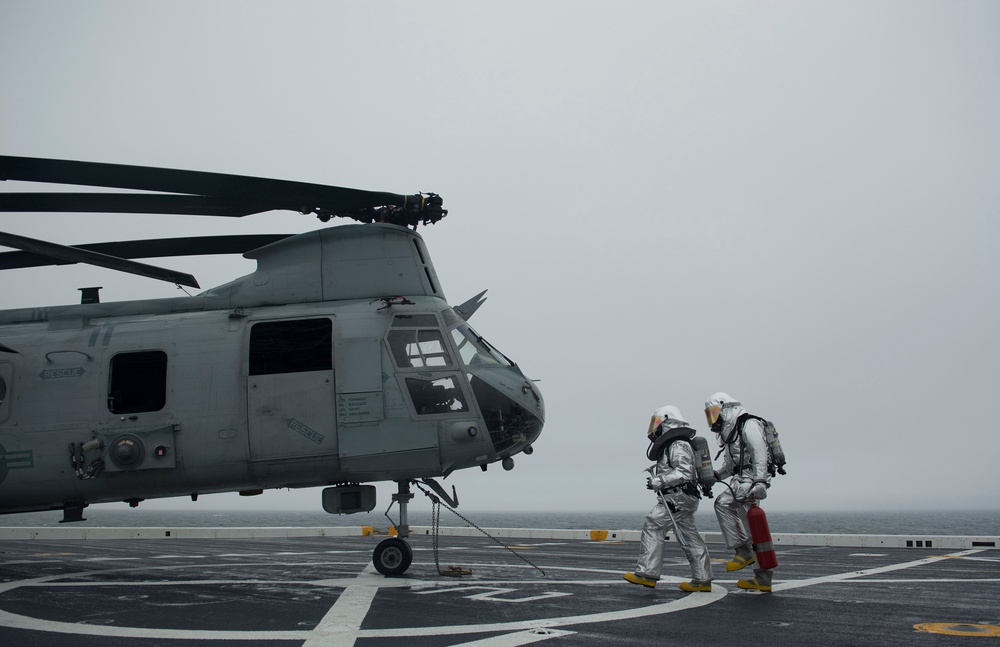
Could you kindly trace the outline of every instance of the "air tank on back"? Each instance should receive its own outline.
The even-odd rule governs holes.
[[[695,435],[691,440],[692,447],[695,455],[695,466],[697,474],[697,479],[705,496],[711,498],[712,496],[711,488],[715,481],[714,468],[712,461],[711,454],[707,440],[703,437]]]
[[[778,437],[778,433],[773,423],[765,421],[765,438],[768,446],[771,459],[775,468],[779,474],[786,474],[784,467],[786,462],[785,456]]]

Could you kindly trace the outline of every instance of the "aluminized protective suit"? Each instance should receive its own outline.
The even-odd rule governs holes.
[[[697,489],[689,484],[687,493],[681,488],[686,484],[697,483],[693,451],[690,444],[681,438],[670,443],[666,451],[661,452],[649,483],[651,489],[660,491],[664,499],[672,508],[669,512],[660,501],[647,515],[641,534],[639,558],[634,575],[652,580],[659,580],[662,570],[665,531],[671,526],[671,513],[680,545],[690,565],[693,583],[706,584],[713,579],[709,551],[694,522],[693,515],[699,504]],[[676,407],[669,406],[658,409],[654,416],[662,413],[664,433],[672,429],[690,429],[690,425],[684,420]]]
[[[711,424],[710,411],[719,407],[719,422],[713,426],[722,447],[723,465],[716,471],[720,481],[730,477],[729,486],[717,496],[714,506],[720,529],[728,547],[734,550],[738,558],[749,558],[753,556],[751,537],[748,532],[747,511],[753,502],[766,498],[770,477],[767,469],[768,451],[764,426],[758,419],[750,418],[744,422],[741,433],[737,433],[738,418],[748,413],[741,403],[722,392],[713,394],[706,402],[705,408]],[[770,585],[770,570],[755,569],[755,574]]]
[[[741,437],[737,437],[736,428],[739,417],[748,413],[742,404],[724,393],[717,393],[706,402],[706,409],[713,403],[718,403],[721,407],[721,429],[717,434],[719,443],[723,448],[723,465],[716,471],[720,480],[733,476],[730,485],[738,500],[754,499],[759,500],[766,498],[770,477],[767,469],[768,451],[764,426],[758,419],[750,418],[743,425]],[[732,495],[727,488],[726,493]]]

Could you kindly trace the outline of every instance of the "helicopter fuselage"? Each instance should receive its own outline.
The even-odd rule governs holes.
[[[292,237],[247,254],[258,261],[257,272],[196,296],[0,311],[0,513],[79,508],[85,504],[237,491],[250,494],[269,488],[292,488],[439,477],[464,468],[485,466],[531,447],[544,423],[544,404],[536,385],[514,364],[472,330],[461,313],[447,304],[420,235],[400,226],[371,224],[334,227]]]

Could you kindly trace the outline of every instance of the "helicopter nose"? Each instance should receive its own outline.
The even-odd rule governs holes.
[[[537,386],[532,380],[525,378],[525,381],[521,388],[522,393],[533,398],[535,406],[535,412],[539,419],[544,423],[545,415],[544,402]]]
[[[533,383],[514,371],[498,371],[494,369],[473,374],[471,380],[472,388],[487,426],[496,453],[508,456],[521,451],[533,444],[540,434],[544,421],[544,405],[540,392]]]

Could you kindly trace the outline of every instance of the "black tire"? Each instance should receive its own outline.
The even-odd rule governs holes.
[[[373,554],[373,563],[377,571],[385,576],[395,576],[402,575],[409,567],[412,562],[413,552],[409,544],[404,540],[397,538],[388,538],[378,544]]]

